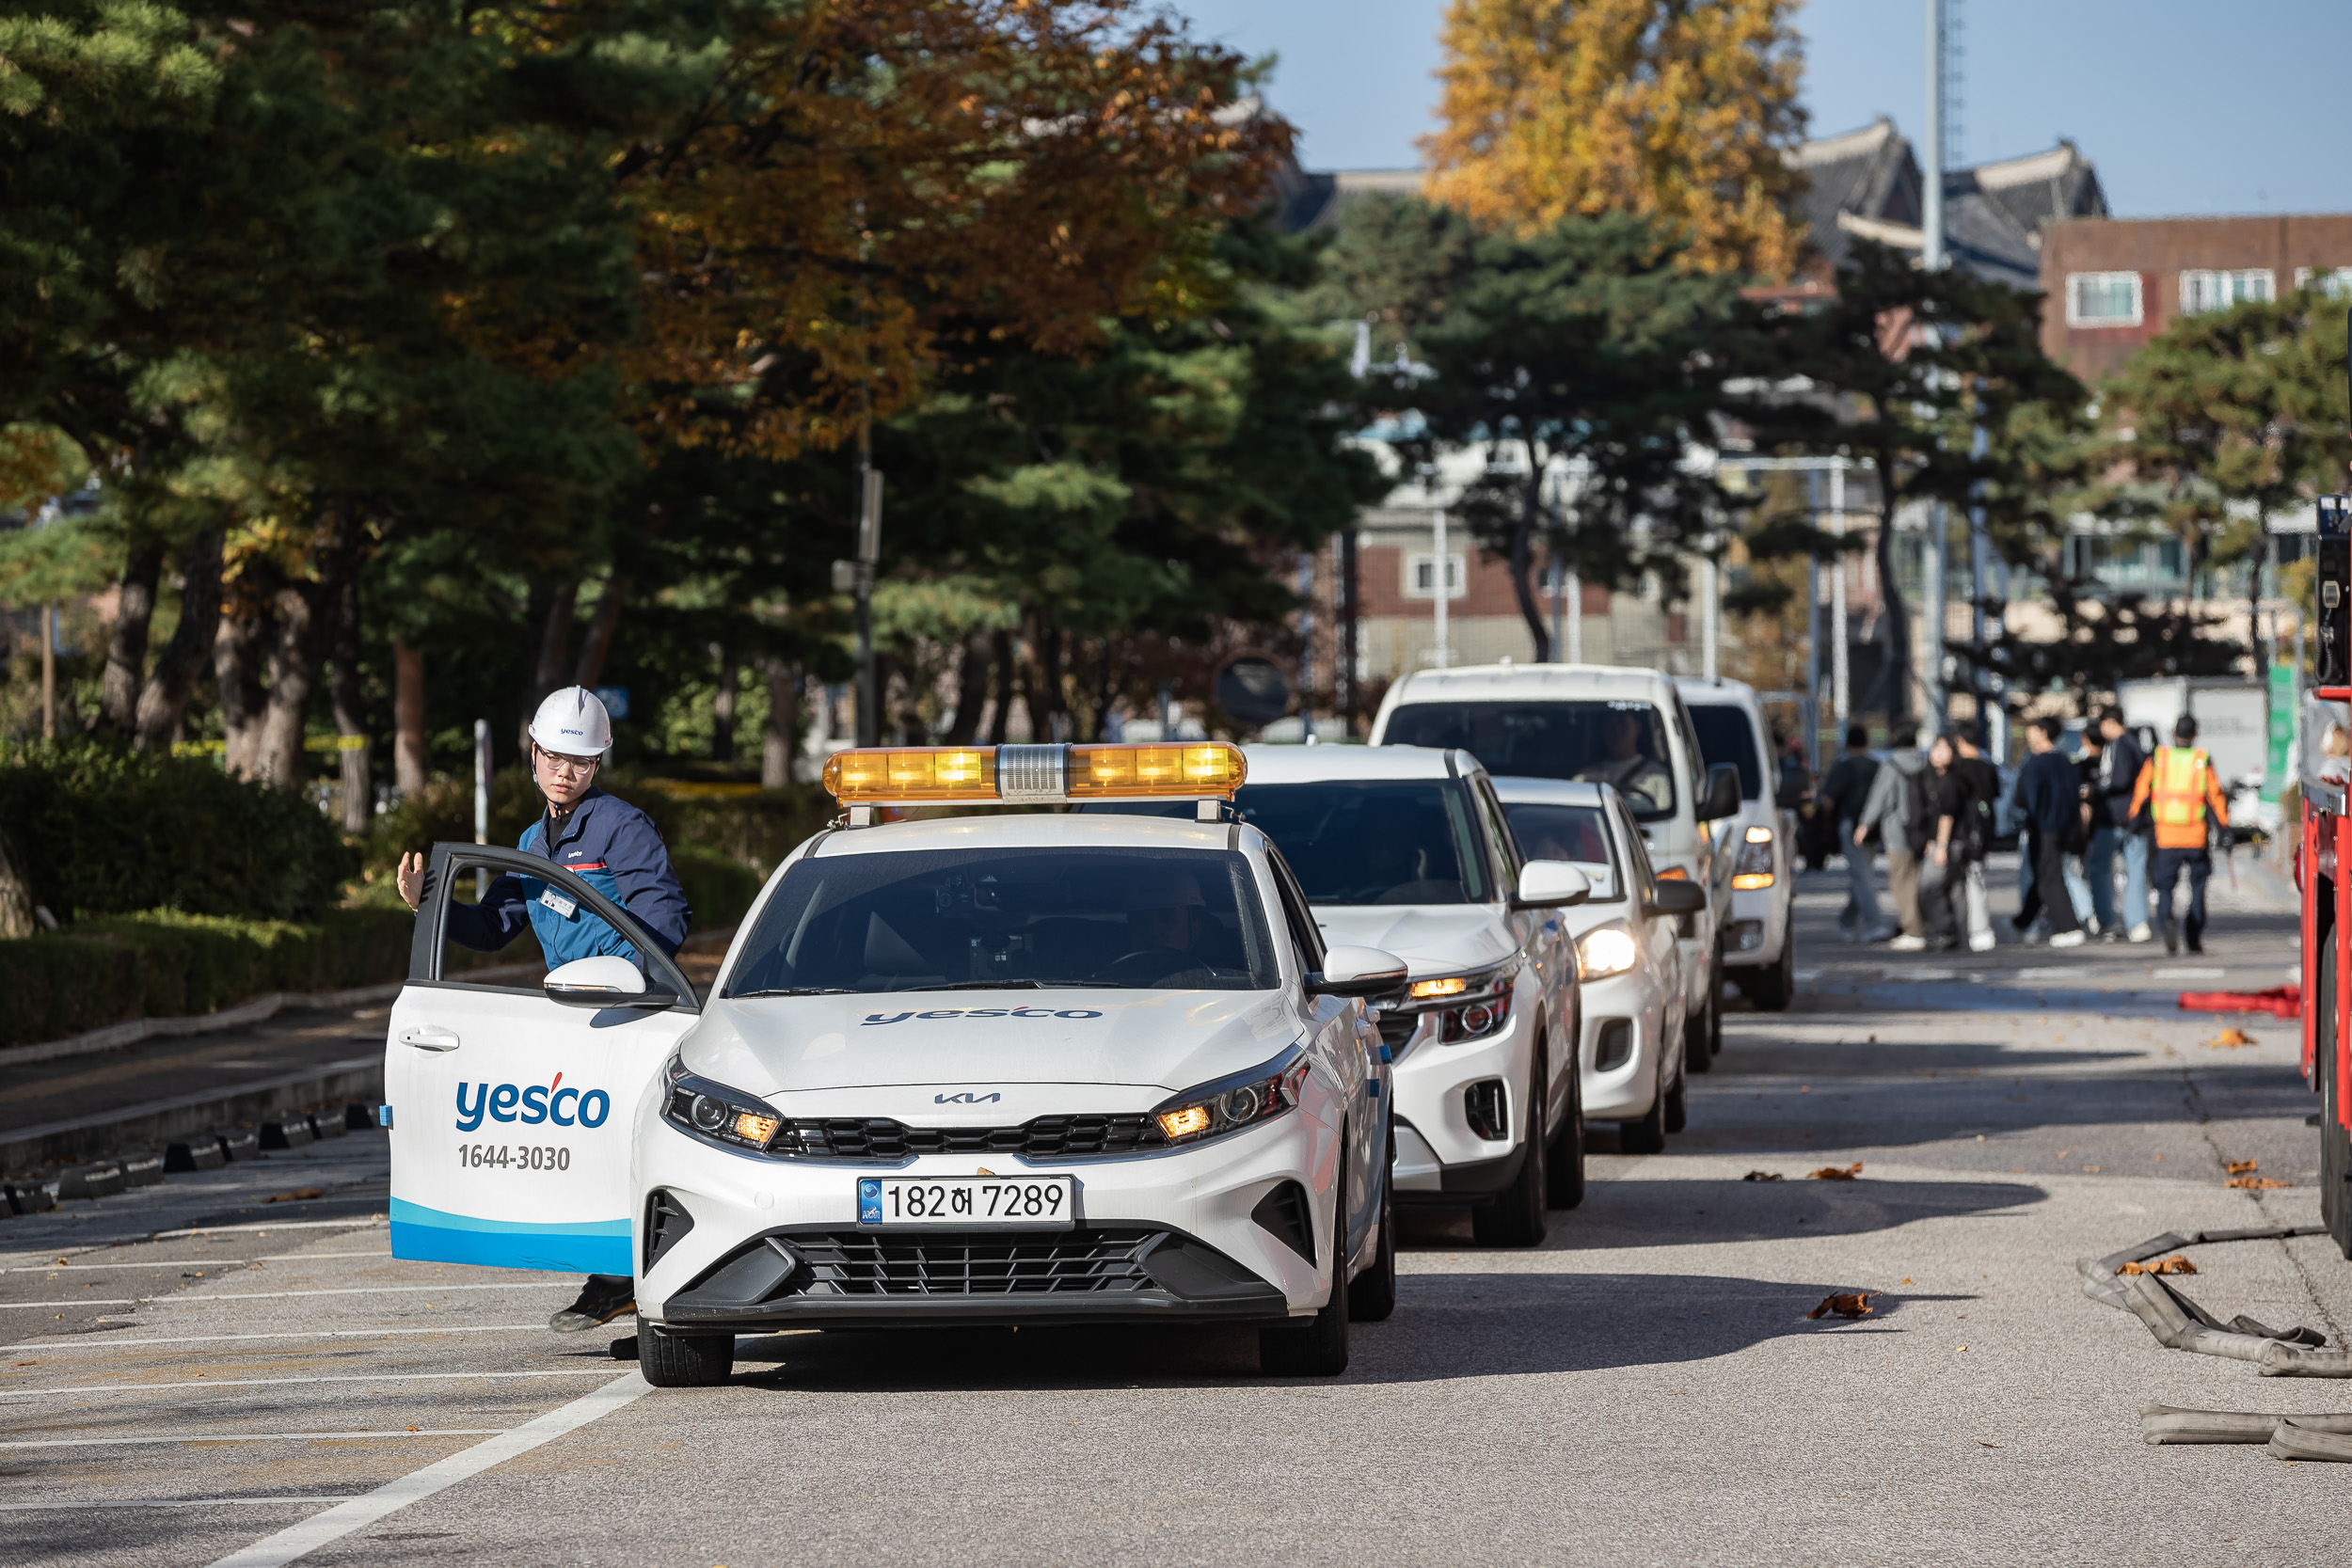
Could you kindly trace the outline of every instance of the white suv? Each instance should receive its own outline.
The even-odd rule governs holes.
[[[1683,677],[1676,683],[1692,714],[1704,757],[1709,766],[1732,766],[1739,773],[1740,811],[1712,825],[1717,852],[1732,867],[1730,913],[1724,939],[1724,959],[1728,975],[1759,1009],[1786,1010],[1794,994],[1793,882],[1788,869],[1796,816],[1775,804],[1764,714],[1754,689],[1740,681]]]
[[[1705,1072],[1721,1046],[1721,997],[1724,968],[1724,935],[1731,915],[1733,857],[1719,854],[1710,824],[1740,812],[1740,781],[1734,767],[1707,765],[1692,717],[1672,676],[1648,669],[1552,664],[1485,666],[1408,673],[1391,685],[1374,722],[1373,745],[1463,748],[1496,776],[1548,778],[1612,784],[1632,814],[1659,878],[1689,880],[1708,892],[1707,907],[1682,919],[1679,937],[1686,997],[1686,1069]]]

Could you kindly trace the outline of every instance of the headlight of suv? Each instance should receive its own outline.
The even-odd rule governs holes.
[[[1584,934],[1577,943],[1582,979],[1593,980],[1610,977],[1630,971],[1638,960],[1638,947],[1631,934],[1621,925],[1611,924],[1599,927]]]
[[[782,1152],[772,1148],[785,1122],[776,1110],[755,1096],[688,1073],[679,1058],[673,1058],[666,1070],[668,1085],[662,1108],[663,1118],[691,1135],[728,1148],[760,1153]]]
[[[1771,827],[1753,825],[1747,828],[1735,863],[1732,885],[1735,890],[1758,890],[1772,887],[1775,881],[1772,846],[1775,833]]]
[[[1515,993],[1515,966],[1507,965],[1480,973],[1419,980],[1411,983],[1404,1009],[1417,1013],[1437,1014],[1433,1037],[1442,1043],[1478,1038],[1499,1030],[1509,1019]]]
[[[1281,1065],[1271,1064],[1233,1079],[1221,1080],[1181,1095],[1153,1112],[1155,1122],[1170,1145],[1190,1144],[1276,1117],[1298,1103],[1300,1090],[1311,1065],[1304,1053]]]

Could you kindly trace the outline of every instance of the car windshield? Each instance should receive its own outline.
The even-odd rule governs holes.
[[[1523,853],[1528,859],[1564,861],[1576,864],[1592,884],[1592,899],[1611,900],[1621,893],[1616,863],[1601,808],[1536,802],[1503,803],[1504,814]]]
[[[1240,853],[1171,849],[1021,847],[858,853],[805,858],[791,866],[758,918],[724,994],[736,998],[795,993],[863,993],[984,986],[1009,989],[1084,987],[1263,990],[1279,984],[1266,923],[1249,864]]]
[[[1332,905],[1459,904],[1484,902],[1491,897],[1489,867],[1465,787],[1456,781],[1344,781],[1244,786],[1235,797],[1242,816],[1269,835],[1292,869],[1311,903]]]
[[[1655,705],[1639,701],[1481,702],[1411,704],[1393,710],[1382,736],[1384,743],[1469,750],[1491,773],[1613,784],[1639,820],[1657,820],[1674,815],[1676,795],[1665,718]]]
[[[1706,767],[1731,765],[1738,769],[1742,800],[1755,800],[1763,793],[1763,767],[1748,713],[1740,707],[1716,704],[1696,704],[1689,707]]]

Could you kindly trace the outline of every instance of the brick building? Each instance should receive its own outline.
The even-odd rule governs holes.
[[[2047,295],[2041,338],[2045,352],[2089,382],[2103,378],[2180,315],[2223,309],[2242,301],[2274,299],[2316,277],[2324,288],[2352,288],[2352,214],[2074,220],[2050,226],[2042,245],[2040,285]]]

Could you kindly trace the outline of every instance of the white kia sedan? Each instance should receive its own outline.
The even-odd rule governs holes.
[[[1705,895],[1694,883],[1657,878],[1638,827],[1613,785],[1505,777],[1494,784],[1520,849],[1531,858],[1573,863],[1592,888],[1588,900],[1563,912],[1577,948],[1581,974],[1581,1033],[1578,1057],[1585,1118],[1616,1121],[1626,1153],[1657,1153],[1686,1123],[1684,957],[1677,935],[1680,918]]]
[[[817,834],[778,867],[702,998],[630,917],[575,875],[518,851],[437,845],[419,927],[417,971],[393,1010],[389,1049],[395,1256],[634,1273],[643,1370],[657,1385],[711,1385],[730,1375],[737,1335],[816,1326],[1234,1322],[1257,1324],[1268,1372],[1331,1376],[1346,1367],[1349,1320],[1385,1318],[1394,1306],[1391,1069],[1364,999],[1403,990],[1406,966],[1386,953],[1326,944],[1296,880],[1267,836],[1210,799],[1180,818],[1038,813],[850,826]],[[1243,768],[1233,747],[1166,745],[843,752],[828,774],[845,802],[1102,800],[1128,787],[1229,796]],[[476,865],[533,879],[650,956],[564,964],[538,989],[469,984],[440,962],[450,900],[469,893]]]

